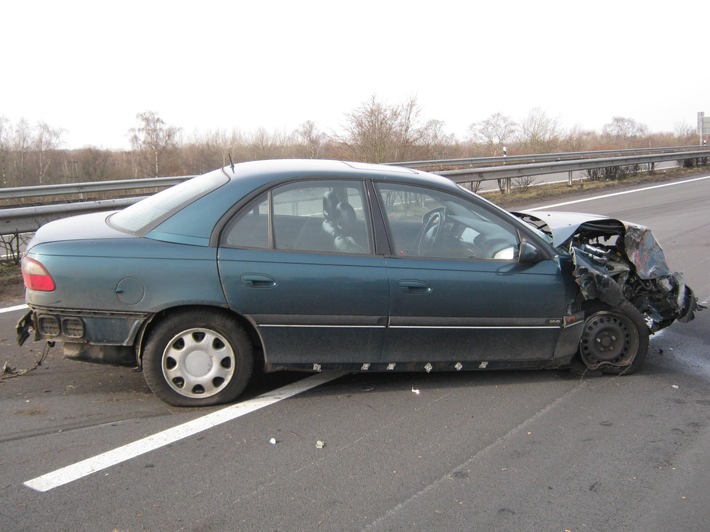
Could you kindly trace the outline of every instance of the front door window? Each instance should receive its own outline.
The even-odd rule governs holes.
[[[450,194],[413,186],[383,184],[378,186],[383,206],[388,220],[389,228],[395,251],[398,256],[409,256],[452,259],[511,260],[515,258],[519,242],[517,231],[510,222],[487,211],[483,207]]]

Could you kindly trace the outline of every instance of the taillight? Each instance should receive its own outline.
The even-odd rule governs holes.
[[[54,281],[49,273],[43,265],[37,261],[28,257],[24,257],[22,260],[21,269],[24,281],[25,287],[32,290],[41,291],[53,291],[56,287]]]

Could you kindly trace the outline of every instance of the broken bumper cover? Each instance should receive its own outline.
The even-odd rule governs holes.
[[[16,329],[18,345],[22,345],[32,334],[35,340],[45,340],[49,342],[62,342],[65,356],[82,360],[120,364],[136,364],[134,344],[143,326],[149,318],[149,314],[76,311],[61,309],[40,308],[33,308],[18,321]]]

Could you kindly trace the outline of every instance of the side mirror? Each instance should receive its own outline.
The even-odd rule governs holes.
[[[522,239],[520,243],[518,257],[518,262],[524,264],[531,264],[540,261],[542,257],[540,250],[535,246],[526,240]]]

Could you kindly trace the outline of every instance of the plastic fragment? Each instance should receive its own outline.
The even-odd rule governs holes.
[[[277,441],[276,439],[272,437],[269,441],[270,444],[275,445],[276,445]]]
[[[325,443],[323,441],[319,440],[316,443],[316,447],[317,449],[321,449],[325,447]]]
[[[420,395],[420,390],[418,389],[412,388],[412,392],[417,395]]]
[[[671,385],[672,388],[677,389],[679,388],[679,386],[674,384],[675,385]]]

